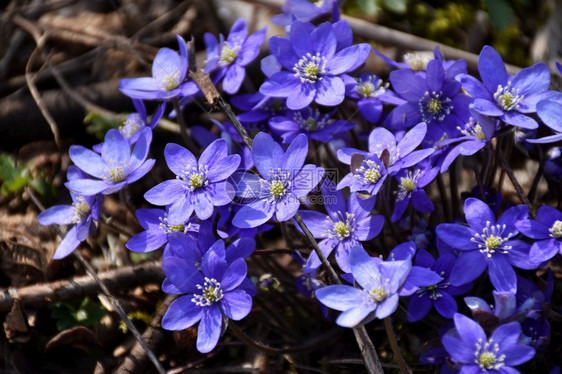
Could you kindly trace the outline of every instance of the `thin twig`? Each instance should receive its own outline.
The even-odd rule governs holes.
[[[122,320],[123,320],[129,330],[141,345],[159,373],[162,374],[166,374],[166,370],[162,366],[153,352],[141,335],[136,327],[129,318],[125,312],[117,298],[113,296],[104,282],[100,278],[93,267],[89,264],[79,252],[75,250],[73,253],[88,273],[93,277],[95,282],[99,287],[104,295],[109,299],[114,309]],[[57,230],[58,235],[62,237],[60,230]],[[42,210],[42,205],[38,205],[38,208]],[[32,201],[38,200],[36,198]],[[29,188],[28,193],[31,191]]]
[[[195,144],[191,135],[191,131],[185,122],[179,101],[177,98],[173,100],[173,104],[180,130],[180,133],[189,150],[193,153],[197,152],[198,148]]]
[[[513,171],[509,165],[503,153],[499,146],[497,149],[497,154],[502,168],[508,176],[519,197],[524,204],[528,206],[531,218],[536,219],[536,215],[535,215],[533,206],[529,200],[522,187],[519,183]]]
[[[322,344],[326,344],[329,340],[339,333],[339,329],[332,329],[320,336],[317,336],[310,340],[299,346],[289,347],[280,349],[272,347],[254,340],[245,334],[233,321],[229,321],[228,327],[234,335],[245,343],[254,348],[265,353],[279,355],[277,354],[293,353],[297,353],[314,350],[321,346]]]
[[[48,123],[54,138],[55,143],[60,150],[61,147],[60,132],[57,124],[50,112],[44,103],[42,99],[41,95],[34,82],[34,75],[30,73],[32,64],[34,59],[36,55],[40,50],[45,39],[43,36],[36,40],[37,46],[29,58],[25,68],[25,74],[27,85],[33,98],[47,123]]]
[[[142,336],[144,340],[150,343],[153,347],[161,344],[168,334],[160,327],[161,320],[170,305],[177,297],[177,295],[167,295],[163,302],[159,306],[150,324],[146,329]],[[114,374],[138,373],[143,371],[148,362],[142,345],[137,342],[133,347],[128,355],[122,362],[118,368],[114,370]]]
[[[391,316],[384,318],[384,323],[386,332],[390,342],[392,350],[394,354],[395,358],[399,365],[402,373],[405,374],[412,373],[411,369],[408,366],[404,358],[398,345],[395,333],[392,325]]]
[[[116,312],[124,322],[135,338],[143,348],[157,370],[161,374],[166,374],[166,370],[163,368],[158,359],[152,350],[148,345],[136,327],[128,317],[118,300],[113,296],[105,285],[98,276],[95,270],[84,258],[78,251],[73,251],[75,256],[90,275],[95,279],[103,293],[110,301],[113,307]]]

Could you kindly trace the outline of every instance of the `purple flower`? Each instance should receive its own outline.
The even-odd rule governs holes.
[[[494,137],[497,126],[497,120],[492,118],[487,117],[471,110],[473,117],[470,117],[468,122],[461,126],[457,127],[460,136],[453,136],[437,143],[437,147],[450,146],[448,151],[441,161],[440,172],[444,173],[459,155],[468,156],[473,155],[485,146]],[[455,144],[454,147],[450,145]]]
[[[165,107],[165,102],[159,105],[149,124],[148,122],[147,115],[145,106],[142,100],[138,99],[131,99],[137,111],[128,115],[128,116],[124,123],[119,127],[119,131],[132,147],[137,142],[142,132],[140,130],[147,126],[153,129],[158,123],[164,113]],[[92,146],[92,148],[96,153],[101,153],[103,147],[103,143]]]
[[[73,226],[68,232],[55,251],[53,258],[60,259],[66,256],[76,249],[81,242],[87,239],[88,236],[94,232],[96,227],[95,221],[99,220],[99,214],[101,203],[103,199],[102,195],[85,196],[74,193],[71,190],[72,205],[59,205],[51,207],[41,213],[38,217],[40,224],[45,225],[50,225],[55,224],[64,225],[73,224]],[[82,179],[88,177],[75,166],[70,166],[67,173],[68,180]]]
[[[351,172],[342,178],[338,184],[336,189],[340,190],[349,186],[352,193],[362,191],[366,192],[369,196],[376,196],[388,174],[386,167],[376,154],[369,154],[365,155],[361,153],[352,154],[349,158],[349,162],[347,162],[347,155],[339,152],[344,149],[338,150],[338,157],[340,161],[351,164]]]
[[[231,97],[231,104],[245,113],[238,114],[237,118],[242,122],[259,122],[266,121],[275,116],[283,116],[287,108],[284,103],[285,99],[267,97],[259,92],[252,94],[243,94]]]
[[[388,89],[388,84],[384,84],[382,79],[371,73],[362,73],[356,79],[349,76],[343,76],[346,89],[346,96],[358,101],[357,102],[357,107],[361,115],[369,122],[377,122],[381,117],[383,109],[383,103],[398,105],[403,104],[404,100],[400,99],[396,94]]]
[[[181,330],[190,327],[199,322],[197,342],[197,349],[203,353],[210,352],[216,345],[221,334],[223,322],[223,316],[235,320],[239,320],[245,317],[250,312],[252,305],[252,297],[239,287],[246,278],[247,268],[244,259],[240,258],[229,264],[226,259],[226,255],[223,242],[219,239],[206,253],[199,269],[193,264],[180,257],[164,257],[162,266],[168,282],[162,287],[166,293],[179,294],[185,294],[174,301],[169,307],[162,320],[162,327],[168,330]]]
[[[318,0],[314,1],[306,0],[288,0],[283,3],[282,8],[283,14],[276,15],[272,17],[272,22],[282,26],[290,25],[295,20],[307,22],[311,21],[321,16],[337,10],[338,3],[342,0]]]
[[[558,210],[552,207],[546,206],[542,206],[538,209],[537,216],[537,220],[524,219],[516,223],[517,229],[524,235],[535,240],[530,249],[529,256],[530,260],[535,263],[540,263],[548,260],[554,257],[558,253],[562,254],[562,213]]]
[[[397,261],[383,261],[378,258],[371,258],[361,246],[354,246],[350,252],[350,261],[353,277],[361,289],[345,285],[332,285],[316,290],[316,296],[321,303],[331,308],[342,312],[335,322],[339,325],[345,327],[354,327],[362,323],[366,323],[375,318],[382,319],[392,314],[397,309],[399,297],[398,293],[405,281],[411,269],[411,260]]]
[[[216,139],[203,152],[198,161],[191,152],[178,144],[170,143],[165,148],[164,155],[169,168],[175,174],[177,178],[162,182],[145,193],[144,198],[152,204],[163,206],[169,205],[169,219],[179,222],[185,222],[194,211],[198,218],[202,220],[208,219],[213,213],[215,206],[222,206],[231,202],[234,196],[233,186],[227,180],[236,170],[240,163],[240,155],[228,155],[227,146],[225,139]]]
[[[299,213],[315,238],[322,239],[318,244],[325,256],[328,257],[335,248],[335,257],[340,268],[347,273],[351,272],[349,252],[352,247],[360,245],[360,242],[370,240],[378,235],[384,226],[384,219],[382,215],[373,216],[369,215],[375,204],[375,198],[362,199],[352,192],[346,204],[342,191],[334,191],[333,185],[324,182],[322,186],[322,193],[324,204],[328,214],[312,211],[300,211]],[[320,267],[321,263],[316,253],[312,251],[305,267],[305,273]]]
[[[146,230],[134,236],[127,242],[126,247],[131,250],[137,252],[148,252],[153,251],[165,245],[167,248],[169,244],[183,240],[190,233],[192,234],[198,232],[200,226],[190,221],[176,221],[169,219],[168,214],[165,210],[152,208],[150,209],[138,209],[135,213],[140,225]]]
[[[445,79],[448,80],[454,79],[457,75],[462,74],[467,72],[467,65],[465,60],[444,60],[438,45],[437,45],[432,53],[428,51],[422,52],[409,52],[403,55],[404,62],[400,63],[393,60],[384,55],[375,49],[372,49],[374,53],[385,61],[391,69],[409,70],[414,72],[418,72],[418,75],[425,77],[425,72],[427,69],[429,62],[435,59],[442,63],[445,70]]]
[[[424,149],[416,151],[413,150],[422,142],[427,130],[426,124],[422,122],[417,125],[405,134],[398,142],[395,136],[389,131],[383,127],[379,127],[373,130],[369,136],[369,153],[352,148],[342,148],[338,150],[337,155],[340,161],[351,166],[353,172],[345,176],[338,185],[338,189],[351,185],[352,191],[364,190],[369,192],[373,195],[377,193],[369,190],[378,191],[381,183],[379,183],[386,174],[391,175],[395,175],[400,170],[412,166],[416,164],[434,152],[433,148]],[[382,165],[381,159],[385,150],[388,152],[388,160]],[[353,153],[363,155],[364,159],[356,157],[352,158]],[[371,186],[376,184],[377,188]]]
[[[408,306],[408,320],[412,322],[420,320],[428,313],[433,305],[439,314],[446,318],[452,318],[457,311],[457,304],[453,297],[468,292],[472,287],[472,283],[458,287],[452,286],[449,282],[449,277],[455,261],[455,256],[447,254],[439,256],[436,261],[426,250],[420,250],[416,256],[415,265],[423,268],[430,269],[441,277],[441,280],[436,284],[424,287],[420,287],[411,297]]]
[[[308,107],[298,111],[290,111],[281,116],[275,116],[268,121],[271,129],[282,137],[284,143],[289,143],[293,141],[295,137],[300,134],[304,134],[313,139],[323,142],[328,142],[333,138],[333,134],[348,131],[354,127],[353,123],[343,120],[338,120],[332,121],[331,118],[335,111],[322,114],[319,110]]]
[[[395,176],[398,183],[398,190],[396,194],[396,199],[394,209],[391,218],[392,223],[398,221],[404,213],[410,201],[414,209],[421,213],[431,213],[434,209],[433,204],[427,195],[423,188],[434,180],[438,173],[438,168],[431,167],[430,163],[424,160],[412,171],[406,170],[402,170]]]
[[[480,200],[473,198],[465,200],[464,211],[469,228],[463,225],[444,223],[437,226],[436,233],[441,240],[453,248],[462,252],[451,272],[450,281],[452,285],[459,286],[475,280],[487,267],[491,282],[497,290],[515,292],[517,288],[517,278],[512,266],[525,269],[533,269],[537,267],[536,263],[529,261],[529,245],[523,241],[511,239],[519,233],[516,227],[516,222],[528,218],[528,208],[524,205],[520,205],[507,209],[497,221],[490,207]]]
[[[494,302],[494,306],[489,305],[488,302],[478,297],[465,297],[464,301],[473,313],[473,318],[488,327],[495,327],[503,322],[515,321],[522,322],[529,316],[535,316],[542,313],[546,298],[545,294],[537,289],[534,285],[533,294],[525,296],[525,292],[520,292],[520,288],[529,288],[528,283],[533,283],[523,278],[518,276],[518,291],[517,295],[511,292],[503,292],[493,291]],[[525,337],[522,336],[520,341]]]
[[[546,159],[544,164],[544,168],[545,174],[556,179],[562,178],[562,147],[553,147],[548,150]]]
[[[148,100],[167,100],[196,94],[199,90],[197,85],[192,81],[184,82],[187,76],[188,66],[188,55],[186,43],[182,37],[176,35],[180,50],[180,54],[168,48],[161,48],[158,52],[154,59],[152,67],[152,77],[124,79],[120,80],[119,87],[122,93],[132,98]]]
[[[348,47],[338,51],[338,29],[329,23],[324,23],[315,28],[312,24],[297,21],[292,24],[289,38],[275,37],[270,38],[269,42],[270,50],[285,70],[273,74],[260,88],[260,92],[265,95],[275,97],[287,98],[287,107],[294,110],[301,109],[309,105],[312,101],[325,106],[337,106],[344,100],[345,92],[345,85],[340,76],[357,68],[365,61],[370,51],[370,46],[366,44],[361,44]]]
[[[136,113],[131,113],[119,130],[126,139],[128,139],[131,145],[135,143],[138,139],[140,134],[139,130],[146,126],[154,129],[164,114],[165,107],[165,103],[160,104],[149,122],[148,122],[146,110],[144,103],[138,99],[131,99],[137,111]]]
[[[225,251],[225,259],[228,265],[239,259],[245,259],[251,255],[254,251],[256,246],[254,239],[247,237],[239,238],[231,242],[225,250],[223,241],[217,239],[214,233],[214,219],[209,219],[200,223],[197,234],[169,236],[169,245],[164,249],[163,257],[182,258],[186,263],[195,264],[196,268],[200,269],[202,264],[205,260],[205,256],[211,248],[220,248]],[[256,295],[256,288],[249,278],[245,278],[242,282],[239,287],[252,297]],[[172,289],[175,287],[170,279],[165,279],[162,286],[163,289]]]
[[[423,121],[429,128],[438,127],[447,132],[454,130],[458,126],[463,124],[461,118],[468,118],[468,105],[473,101],[470,97],[460,93],[461,83],[446,78],[442,62],[438,60],[431,60],[428,65],[425,79],[421,76],[409,70],[392,71],[389,77],[393,88],[397,95],[407,102],[398,106],[389,114],[385,121],[386,126],[393,129],[404,129]]]
[[[480,113],[492,117],[496,117],[508,124],[525,129],[534,129],[538,127],[537,122],[527,115],[536,112],[536,104],[541,100],[549,98],[556,93],[548,90],[550,83],[550,73],[548,67],[543,63],[538,63],[530,67],[523,69],[513,77],[509,76],[499,53],[493,47],[485,46],[479,55],[478,68],[482,82],[469,75],[462,75],[458,77],[464,88],[474,99],[474,109]]]
[[[260,175],[246,173],[237,186],[237,193],[244,198],[252,197],[256,199],[242,208],[235,214],[232,223],[239,228],[250,228],[259,226],[269,220],[275,215],[278,221],[282,222],[291,219],[297,211],[300,205],[300,199],[308,194],[318,183],[323,176],[325,170],[312,164],[303,165],[308,153],[308,138],[303,134],[298,135],[289,146],[286,151],[267,134],[262,132],[254,137],[252,153],[255,165]]]
[[[562,140],[562,103],[551,100],[541,100],[536,106],[536,110],[537,114],[544,124],[554,131],[556,135],[553,135],[538,139],[526,139],[527,142],[534,143],[553,143]]]
[[[71,146],[69,151],[70,157],[77,167],[95,179],[86,176],[82,178],[70,180],[65,184],[70,190],[82,195],[110,194],[119,190],[143,177],[154,165],[155,159],[146,159],[153,134],[148,126],[140,130],[139,138],[131,150],[128,140],[116,129],[109,130],[106,134],[102,148],[101,155],[82,146],[76,145]]]
[[[418,289],[435,285],[442,280],[441,276],[429,268],[421,266],[412,266],[408,275],[399,293],[399,296],[410,296],[415,293]],[[415,255],[417,250],[414,241],[407,241],[399,244],[393,248],[388,257],[388,261],[401,261],[410,260]]]
[[[266,27],[247,37],[248,30],[245,20],[240,17],[233,25],[226,41],[221,34],[218,42],[215,36],[209,33],[205,33],[204,37],[207,48],[207,63],[205,67],[204,72],[208,74],[213,73],[213,81],[217,82],[223,79],[222,86],[224,91],[230,94],[235,94],[239,89],[245,77],[245,67],[250,63],[258,56],[260,48],[264,41],[266,32]]]
[[[456,331],[447,333],[442,339],[443,346],[450,355],[453,362],[462,366],[461,373],[514,373],[519,372],[512,368],[533,359],[535,352],[533,347],[517,344],[521,333],[521,325],[517,322],[513,322],[502,325],[495,330],[489,339],[479,324],[467,317],[457,313],[454,317]]]

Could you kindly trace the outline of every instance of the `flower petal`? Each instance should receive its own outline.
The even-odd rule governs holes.
[[[374,309],[368,305],[356,305],[356,306],[347,310],[340,314],[336,320],[336,322],[339,326],[351,328],[355,327],[363,321]]]
[[[508,76],[506,68],[500,54],[492,47],[485,45],[479,56],[478,65],[478,69],[481,78],[488,91],[492,93],[496,92],[499,85],[504,86],[507,84]]]
[[[515,293],[517,290],[517,280],[515,272],[512,266],[508,261],[505,256],[501,254],[498,254],[493,256],[488,266],[488,271],[491,283],[493,284],[496,290]]]
[[[168,143],[165,148],[164,153],[165,158],[169,169],[178,176],[182,176],[185,171],[194,167],[197,168],[197,161],[194,155],[190,151],[183,147],[177,144],[173,143]],[[155,205],[161,205],[160,203]]]
[[[264,178],[268,177],[270,171],[280,168],[282,165],[282,161],[284,154],[282,147],[277,143],[273,139],[268,133],[260,132],[255,137],[253,143],[252,154],[255,165],[258,171]]]
[[[164,329],[178,331],[192,326],[196,323],[203,317],[203,309],[191,301],[192,295],[185,295],[187,296],[182,296],[172,302],[162,319],[162,326]]]
[[[479,251],[468,251],[461,254],[457,259],[451,271],[451,275],[449,279],[450,283],[454,286],[460,286],[468,283],[479,277],[484,271],[488,265],[483,256]]]
[[[198,333],[196,345],[199,352],[203,353],[207,353],[216,347],[222,330],[222,315],[217,303],[203,309],[203,314],[198,329]]]
[[[101,179],[105,174],[105,169],[108,167],[102,159],[100,155],[91,150],[79,145],[72,145],[69,150],[69,154],[71,159],[77,167],[86,173],[90,175]]]
[[[488,221],[491,225],[495,225],[496,222],[495,217],[492,211],[487,204],[480,200],[475,198],[467,198],[464,204],[464,211],[467,222],[472,229],[478,233],[482,233],[483,229],[487,227]]]
[[[236,289],[225,293],[222,300],[220,301],[221,307],[225,315],[229,318],[236,321],[240,320],[247,316],[250,312],[252,308],[252,298],[249,294],[244,291],[240,289]]]
[[[476,232],[470,228],[462,225],[456,224],[452,224],[444,223],[438,225],[436,229],[437,236],[446,244],[456,249],[464,251],[469,251],[474,250],[478,248],[477,244],[471,240],[474,236]]]
[[[323,304],[332,309],[340,311],[344,311],[354,307],[365,297],[364,292],[356,288],[345,285],[332,285],[318,289],[315,294],[317,299]]]
[[[242,207],[234,216],[232,220],[233,225],[239,228],[251,228],[260,226],[269,220],[275,214],[275,205],[269,203],[264,199],[260,199]]]

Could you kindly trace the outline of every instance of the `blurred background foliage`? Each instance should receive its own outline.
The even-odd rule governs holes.
[[[547,20],[555,6],[554,1],[510,0],[450,1],[396,0],[346,0],[343,5],[344,12],[352,16],[364,18],[376,23],[440,42],[458,48],[479,53],[482,44],[489,44],[498,50],[508,63],[526,67],[533,63],[528,53],[535,33]]]

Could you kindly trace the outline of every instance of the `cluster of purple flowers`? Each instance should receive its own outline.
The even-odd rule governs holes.
[[[306,282],[315,285],[306,291],[326,307],[342,312],[335,323],[349,328],[387,317],[397,310],[400,297],[409,297],[407,318],[412,322],[422,320],[433,308],[444,318],[454,320],[454,327],[443,333],[441,353],[461,372],[516,372],[513,367],[529,361],[549,334],[549,325],[541,306],[550,301],[550,293],[539,295],[520,270],[538,269],[562,251],[562,212],[552,206],[540,206],[535,220],[527,205],[507,206],[500,215],[482,181],[463,205],[465,223],[459,220],[419,227],[415,223],[435,211],[434,222],[445,205],[426,189],[462,156],[479,155],[484,148],[489,158],[497,139],[518,131],[539,130],[555,134],[526,141],[527,147],[562,140],[562,94],[549,90],[550,74],[546,65],[538,63],[510,77],[498,52],[486,45],[481,52],[478,65],[480,80],[468,74],[465,61],[445,61],[437,48],[429,60],[409,55],[405,63],[396,63],[376,51],[393,69],[387,81],[360,69],[373,50],[368,44],[354,44],[350,24],[338,19],[337,1],[287,1],[276,21],[287,27],[287,35],[269,37],[269,55],[260,62],[265,78],[258,91],[232,96],[239,120],[253,139],[250,150],[231,124],[215,122],[220,137],[206,129],[193,127],[193,135],[205,148],[199,157],[179,144],[167,144],[163,156],[174,177],[151,188],[144,196],[149,203],[163,208],[140,209],[135,213],[144,231],[131,238],[126,247],[135,252],[149,252],[163,247],[164,292],[181,295],[169,308],[161,324],[165,329],[180,330],[198,323],[197,349],[207,353],[217,345],[225,318],[240,320],[250,312],[256,289],[248,277],[245,259],[255,250],[254,236],[278,223],[288,224],[300,216],[328,260],[333,252],[345,284],[324,286],[317,278],[323,263],[315,251],[302,261]],[[39,216],[41,224],[74,224],[54,256],[64,258],[94,231],[103,195],[113,193],[143,177],[155,163],[147,158],[154,128],[170,100],[186,104],[200,91],[188,77],[186,42],[178,36],[179,53],[165,47],[155,56],[151,78],[122,79],[119,89],[133,99],[138,112],[130,116],[121,129],[108,130],[104,143],[91,150],[76,145],[70,148],[70,157],[76,166],[69,169],[67,185],[74,204],[50,208]],[[245,67],[256,59],[267,34],[265,28],[249,36],[246,22],[237,20],[226,38],[206,34],[207,62],[204,71],[230,95],[238,94],[246,77]],[[496,309],[492,311],[483,299],[468,295],[465,299],[477,322],[461,314],[455,297],[470,293],[475,282],[487,282],[486,275],[495,291]],[[377,257],[368,255],[383,232],[394,234],[395,249],[378,248]],[[338,119],[339,107],[347,99],[361,116]],[[149,124],[142,100],[157,100],[161,103]],[[477,318],[485,312],[497,321],[488,335]],[[341,180],[330,180],[329,170],[347,170]],[[551,159],[550,175],[560,180],[562,172]],[[335,22],[312,23],[317,17],[331,13]],[[311,197],[322,197],[323,204],[311,204]]]

